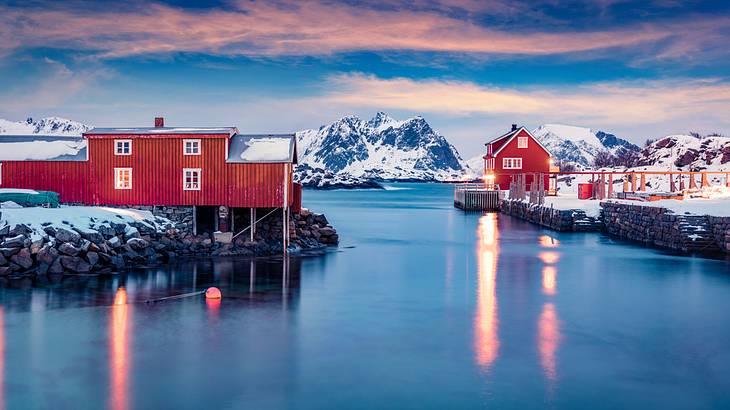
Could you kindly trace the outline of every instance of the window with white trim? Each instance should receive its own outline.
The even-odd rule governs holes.
[[[201,190],[201,168],[184,168],[183,171],[183,190],[188,191],[197,191]]]
[[[114,172],[115,190],[132,190],[132,168],[114,168]]]
[[[518,148],[522,149],[523,148],[528,148],[528,137],[518,137]]]
[[[200,139],[184,139],[183,142],[183,155],[200,155],[201,151],[200,149],[201,141]]]
[[[132,153],[132,140],[114,140],[115,146],[115,155],[131,155]]]
[[[503,158],[503,163],[502,168],[505,169],[522,169],[522,158]]]

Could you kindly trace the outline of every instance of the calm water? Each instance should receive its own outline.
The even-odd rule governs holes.
[[[296,409],[433,408],[730,408],[730,265],[727,261],[674,256],[614,241],[597,234],[558,234],[500,215],[464,214],[451,208],[451,186],[402,184],[403,189],[380,192],[305,192],[305,205],[325,212],[341,233],[341,247],[323,256],[291,259],[287,267],[280,261],[219,260],[198,262],[104,278],[72,278],[56,284],[17,283],[0,291],[0,407],[69,409],[92,408],[130,409],[203,408]],[[207,303],[199,297],[151,303],[146,300],[198,290],[219,285],[225,297],[220,303]]]

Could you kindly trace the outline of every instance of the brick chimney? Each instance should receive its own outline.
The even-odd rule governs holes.
[[[155,121],[154,124],[155,128],[159,128],[164,127],[164,118],[162,117],[155,117]]]
[[[517,130],[517,124],[512,124],[511,129],[511,131],[513,131]]]

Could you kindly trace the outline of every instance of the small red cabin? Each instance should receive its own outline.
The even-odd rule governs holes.
[[[95,128],[78,137],[40,136],[34,135],[14,136],[0,135],[0,187],[58,191],[62,202],[90,205],[192,207],[198,225],[206,220],[206,230],[232,231],[237,222],[236,208],[246,208],[246,214],[256,215],[256,208],[280,208],[300,210],[301,190],[293,181],[293,166],[297,163],[296,140],[294,134],[274,135],[240,135],[236,127],[187,128],[164,126],[164,119],[157,117],[155,127],[135,128]]]
[[[509,132],[486,143],[486,152],[484,166],[485,175],[494,175],[495,185],[504,190],[509,188],[513,174],[526,174],[526,183],[531,185],[534,173],[545,173],[545,188],[549,187],[549,180],[548,173],[550,172],[551,156],[550,152],[526,129],[513,124]]]

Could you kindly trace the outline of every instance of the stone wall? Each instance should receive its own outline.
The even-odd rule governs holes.
[[[715,241],[720,249],[730,253],[730,217],[708,217],[713,229],[712,233],[714,234]]]
[[[193,233],[194,215],[194,208],[191,206],[114,206],[114,208],[143,210],[151,212],[155,216],[166,218],[174,223],[174,228],[183,233]]]
[[[723,244],[723,250],[727,250],[727,220],[723,226],[717,225],[711,216],[681,215],[675,214],[665,208],[637,205],[622,204],[610,202],[601,202],[606,233],[621,238],[666,248],[687,252],[711,252],[720,250]],[[717,240],[721,237],[722,241]]]
[[[513,200],[502,200],[500,203],[500,212],[543,226],[559,231],[568,232],[580,232],[599,231],[603,228],[600,218],[592,217],[587,216],[585,212],[581,210],[561,210],[539,205],[531,204],[526,202]]]

